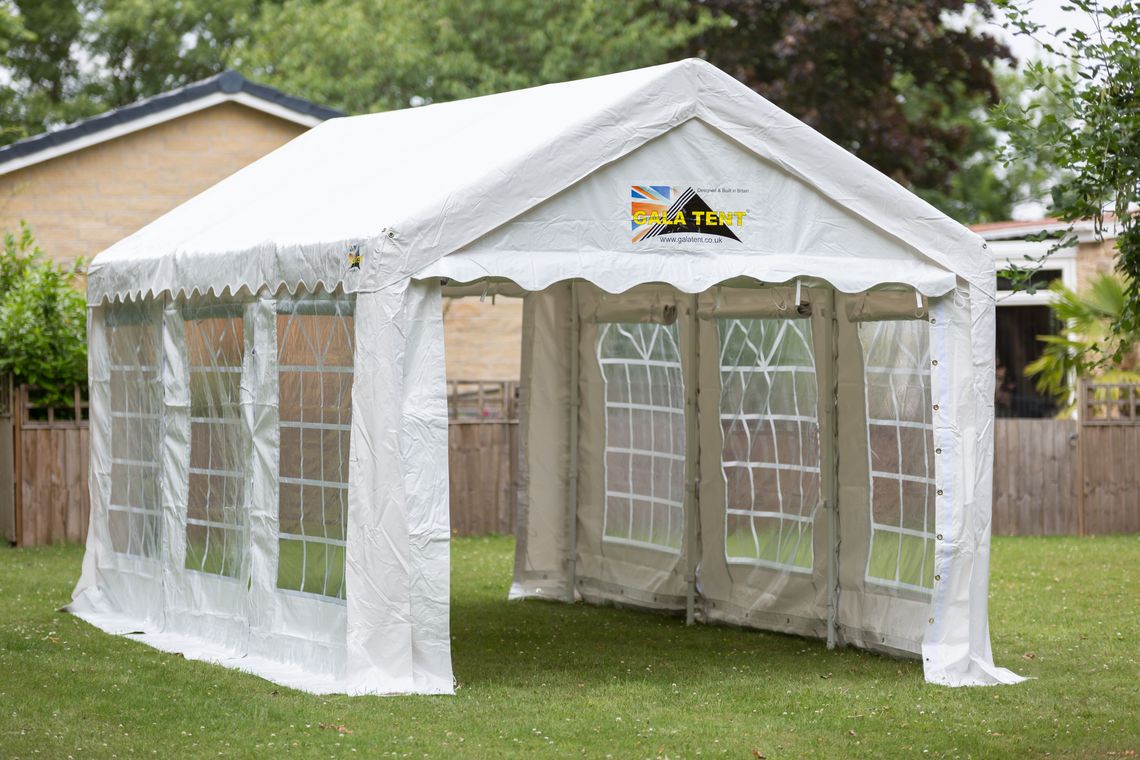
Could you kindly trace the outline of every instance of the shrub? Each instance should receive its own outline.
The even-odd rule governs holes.
[[[5,233],[0,261],[0,374],[11,374],[17,383],[33,385],[40,389],[42,402],[49,405],[71,404],[71,386],[86,381],[86,307],[84,295],[77,287],[80,263],[69,269],[45,258],[27,225],[21,222],[19,234]]]

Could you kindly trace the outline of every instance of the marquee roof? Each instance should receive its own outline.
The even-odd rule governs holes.
[[[423,107],[326,121],[175,209],[96,257],[88,275],[91,302],[163,293],[188,293],[325,286],[368,291],[431,272],[430,266],[555,197],[578,182],[694,119],[843,212],[843,217],[912,252],[918,261],[970,282],[986,294],[994,291],[993,264],[979,237],[731,77],[704,61],[692,59],[618,74]],[[879,272],[869,271],[849,280],[850,288],[898,280]],[[628,195],[613,209],[628,230]],[[680,263],[685,253],[683,245],[673,254]],[[812,226],[812,218],[801,218],[796,224]]]

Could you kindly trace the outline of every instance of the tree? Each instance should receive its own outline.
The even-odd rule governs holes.
[[[947,20],[970,6],[989,14],[988,2],[968,6],[965,0],[917,0],[901,4],[884,0],[635,0],[619,3],[593,0],[205,0],[0,0],[0,39],[4,34],[4,9],[14,9],[8,86],[0,86],[0,122],[13,128],[0,135],[0,143],[206,77],[228,67],[295,94],[353,113],[406,107],[652,65],[694,54],[706,57],[849,149],[966,222],[1005,216],[1010,192],[988,159],[997,138],[982,123],[981,112],[996,96],[990,64],[1009,55],[1003,46],[971,25]]]
[[[43,131],[48,127],[77,120],[104,110],[103,103],[85,91],[79,73],[79,50],[82,44],[83,16],[75,0],[15,0],[8,10],[19,26],[19,32],[10,38],[5,63],[8,81],[0,90],[0,119],[4,126],[0,133],[0,145]]]
[[[1111,332],[1117,338],[1114,351],[1101,360],[1120,362],[1134,347],[1140,325],[1140,220],[1134,207],[1140,200],[1140,7],[1131,2],[1101,5],[1094,0],[1069,0],[1072,8],[1089,15],[1096,30],[1092,34],[1076,29],[1056,29],[1051,40],[1042,36],[1043,27],[1031,20],[1027,8],[1012,4],[1006,6],[1008,22],[1017,32],[1036,39],[1047,53],[1075,62],[1072,72],[1059,72],[1041,61],[1027,66],[1027,75],[1036,88],[1050,90],[1065,106],[1063,113],[1035,116],[1033,107],[1008,104],[998,113],[998,124],[1012,128],[1007,160],[1011,163],[1031,161],[1048,150],[1064,174],[1052,188],[1050,213],[1065,221],[1092,220],[1098,237],[1109,223],[1117,226],[1117,269],[1127,278],[1123,307],[1112,323]],[[1016,273],[1023,282],[1027,276],[1024,270]],[[1070,241],[1064,238],[1054,249]]]
[[[0,374],[9,374],[18,382],[38,386],[45,404],[70,403],[71,386],[86,379],[86,303],[82,293],[76,286],[77,269],[65,269],[44,258],[27,226],[22,224],[19,234],[7,233],[3,236],[3,250],[0,254]]]
[[[875,167],[907,186],[946,191],[973,132],[962,120],[979,101],[995,103],[998,95],[990,66],[997,60],[1011,58],[1007,47],[968,24],[959,28],[946,22],[946,16],[964,12],[965,0],[918,0],[901,4],[890,0],[705,0],[705,6],[732,19],[731,27],[709,29],[694,41],[694,50]],[[993,14],[988,1],[973,4],[984,17]]]
[[[1106,382],[1140,382],[1140,367],[1135,354],[1127,356],[1111,370],[1103,369],[1117,352],[1120,344],[1133,344],[1140,339],[1140,334],[1123,335],[1113,330],[1129,307],[1128,299],[1132,284],[1126,278],[1111,274],[1103,274],[1093,280],[1085,292],[1078,293],[1056,282],[1051,289],[1056,298],[1049,306],[1057,320],[1067,325],[1067,334],[1038,336],[1044,345],[1041,356],[1026,367],[1026,375],[1036,378],[1035,383],[1038,390],[1054,397],[1063,410],[1061,414],[1067,416],[1073,409],[1074,381],[1096,374]]]
[[[0,0],[0,50],[8,40],[4,69],[8,81],[0,87],[0,145],[9,142],[216,74],[227,67],[248,41],[251,25],[263,0]]]
[[[684,0],[635,0],[620,3],[559,1],[539,3],[528,0],[426,0],[414,3],[397,0],[287,0],[279,6],[266,6],[256,26],[252,42],[243,62],[254,76],[301,95],[356,113],[450,100],[624,70],[669,61],[691,38],[715,24],[710,13]]]
[[[98,59],[102,70],[91,87],[105,103],[121,105],[214,75],[231,66],[248,43],[262,4],[261,0],[95,0],[88,24],[88,53]]]

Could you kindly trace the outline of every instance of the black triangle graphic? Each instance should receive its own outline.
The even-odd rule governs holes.
[[[738,238],[728,226],[722,223],[709,224],[704,221],[710,217],[706,214],[712,210],[705,201],[689,187],[667,213],[669,218],[674,218],[679,211],[684,211],[685,224],[658,224],[645,235],[645,239],[665,234],[680,233],[694,233],[721,236],[740,242]],[[696,215],[692,212],[703,212],[699,215],[702,220],[700,224],[695,223]]]

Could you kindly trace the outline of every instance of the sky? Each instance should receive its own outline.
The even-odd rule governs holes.
[[[1079,11],[1067,12],[1061,9],[1066,5],[1066,0],[1030,0],[1022,5],[1028,8],[1030,19],[1042,25],[1048,30],[1054,30],[1062,27],[1079,29],[1092,33],[1095,28],[1093,22],[1087,14]],[[1020,61],[1040,57],[1041,51],[1037,43],[1030,39],[1003,29],[1000,22],[1003,17],[999,11],[995,20],[985,25],[986,29],[1007,43]]]

